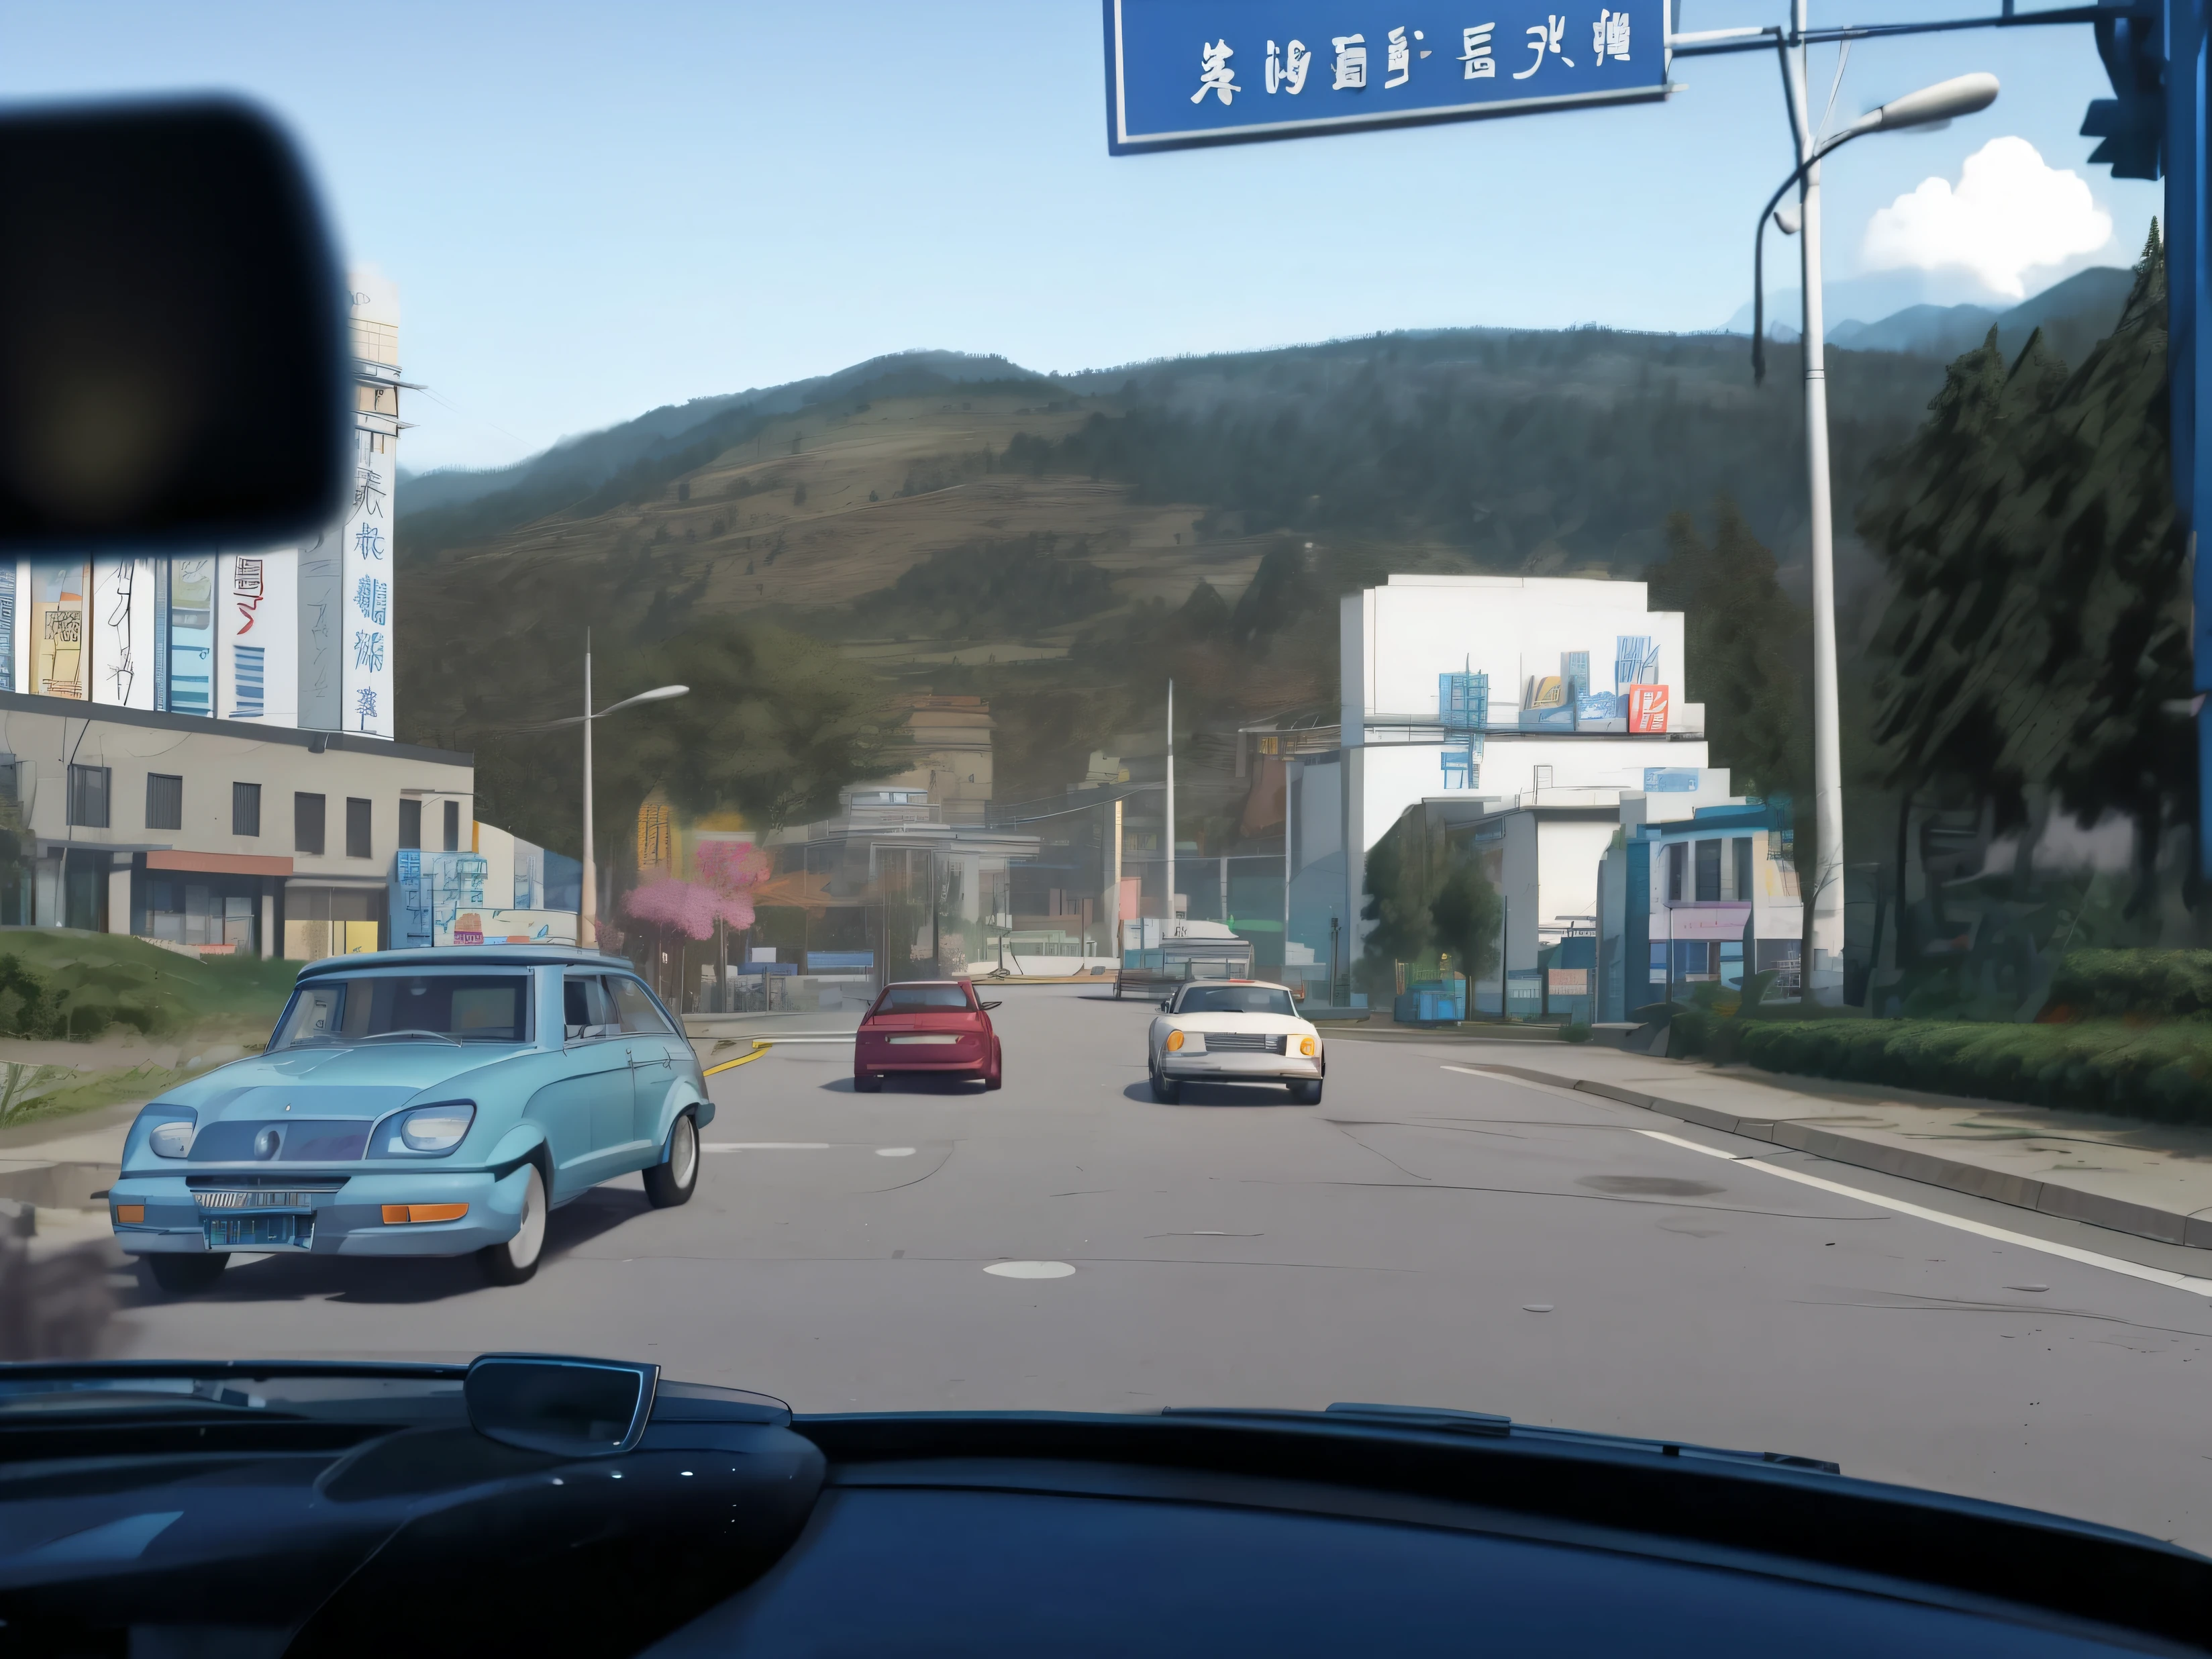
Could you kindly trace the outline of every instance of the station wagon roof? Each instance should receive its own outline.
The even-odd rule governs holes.
[[[299,971],[301,979],[380,969],[422,968],[507,967],[553,965],[617,969],[634,973],[634,965],[628,959],[564,945],[497,945],[416,948],[357,953],[322,958],[308,963]]]

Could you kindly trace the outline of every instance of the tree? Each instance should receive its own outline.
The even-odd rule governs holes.
[[[2146,912],[2155,890],[2157,846],[2165,829],[2193,817],[2196,769],[2191,728],[2162,711],[2191,685],[2186,540],[2172,501],[2168,455],[2166,271],[2154,224],[2118,324],[2071,376],[2035,335],[2008,368],[1991,338],[1953,363],[1927,422],[1881,465],[1860,528],[1887,559],[1897,586],[1875,643],[1884,660],[1875,735],[1894,752],[1893,777],[1909,788],[1936,785],[1994,806],[2001,830],[2029,821],[2031,796],[2046,793],[2086,824],[2109,810],[2126,814],[2135,824],[2137,879],[2130,912]]]
[[[1473,982],[1493,974],[1499,964],[1503,908],[1500,895],[1477,863],[1465,859],[1453,866],[1429,907],[1435,939],[1450,955],[1453,969]]]
[[[606,679],[610,701],[671,681],[689,686],[690,695],[626,713],[621,739],[601,746],[601,798],[615,795],[628,811],[658,787],[679,811],[696,816],[733,808],[766,829],[834,811],[844,785],[896,769],[884,757],[892,722],[875,685],[830,646],[781,630],[714,617],[652,647],[633,649]]]
[[[1426,848],[1418,806],[1411,809],[1370,851],[1365,864],[1365,890],[1369,899],[1360,912],[1364,920],[1377,924],[1366,936],[1365,951],[1370,960],[1380,965],[1417,958],[1431,947],[1433,924],[1425,878],[1427,870]]]
[[[1653,607],[1685,613],[1685,696],[1705,706],[1709,750],[1739,789],[1771,797],[1802,791],[1810,767],[1808,720],[1809,645],[1807,615],[1781,591],[1774,556],[1754,536],[1733,498],[1723,492],[1712,504],[1713,539],[1706,543],[1689,513],[1677,510],[1666,521],[1668,558],[1646,570]]]

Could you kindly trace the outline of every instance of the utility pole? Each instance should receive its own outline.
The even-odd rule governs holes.
[[[1164,833],[1166,861],[1165,931],[1171,930],[1175,922],[1176,883],[1174,718],[1173,712],[1173,684],[1171,678],[1167,684],[1164,830]]]
[[[1802,963],[1804,1000],[1835,1005],[1842,999],[1844,809],[1841,773],[1833,561],[1832,512],[1825,362],[1820,178],[1807,90],[1807,0],[1794,0],[1795,49],[1790,53],[1789,93],[1801,164],[1808,164],[1800,189],[1804,398],[1808,447],[1809,533],[1814,642],[1814,787],[1816,846],[1812,890],[1802,901],[1812,908],[1812,958]]]
[[[582,879],[580,894],[579,945],[583,949],[596,949],[597,880],[594,841],[592,664],[590,631],[587,627],[583,669],[582,766]]]

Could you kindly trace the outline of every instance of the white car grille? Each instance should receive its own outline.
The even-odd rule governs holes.
[[[1259,1053],[1280,1054],[1286,1053],[1286,1037],[1281,1034],[1220,1032],[1204,1032],[1206,1053]]]

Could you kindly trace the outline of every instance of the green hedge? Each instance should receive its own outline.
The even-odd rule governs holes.
[[[1716,1019],[1691,1013],[1678,1015],[1670,1054],[1700,1053],[1723,1062],[1735,1060],[1765,1070],[2170,1121],[2212,1123],[2212,1030],[2193,1021],[2149,1028],[2101,1019],[2068,1024],[2006,1024],[1936,1021]]]
[[[2136,1018],[2212,1020],[2212,950],[2085,950],[2068,952],[2055,974],[2045,1006],[2051,1014],[2065,1013],[2080,1019]]]

